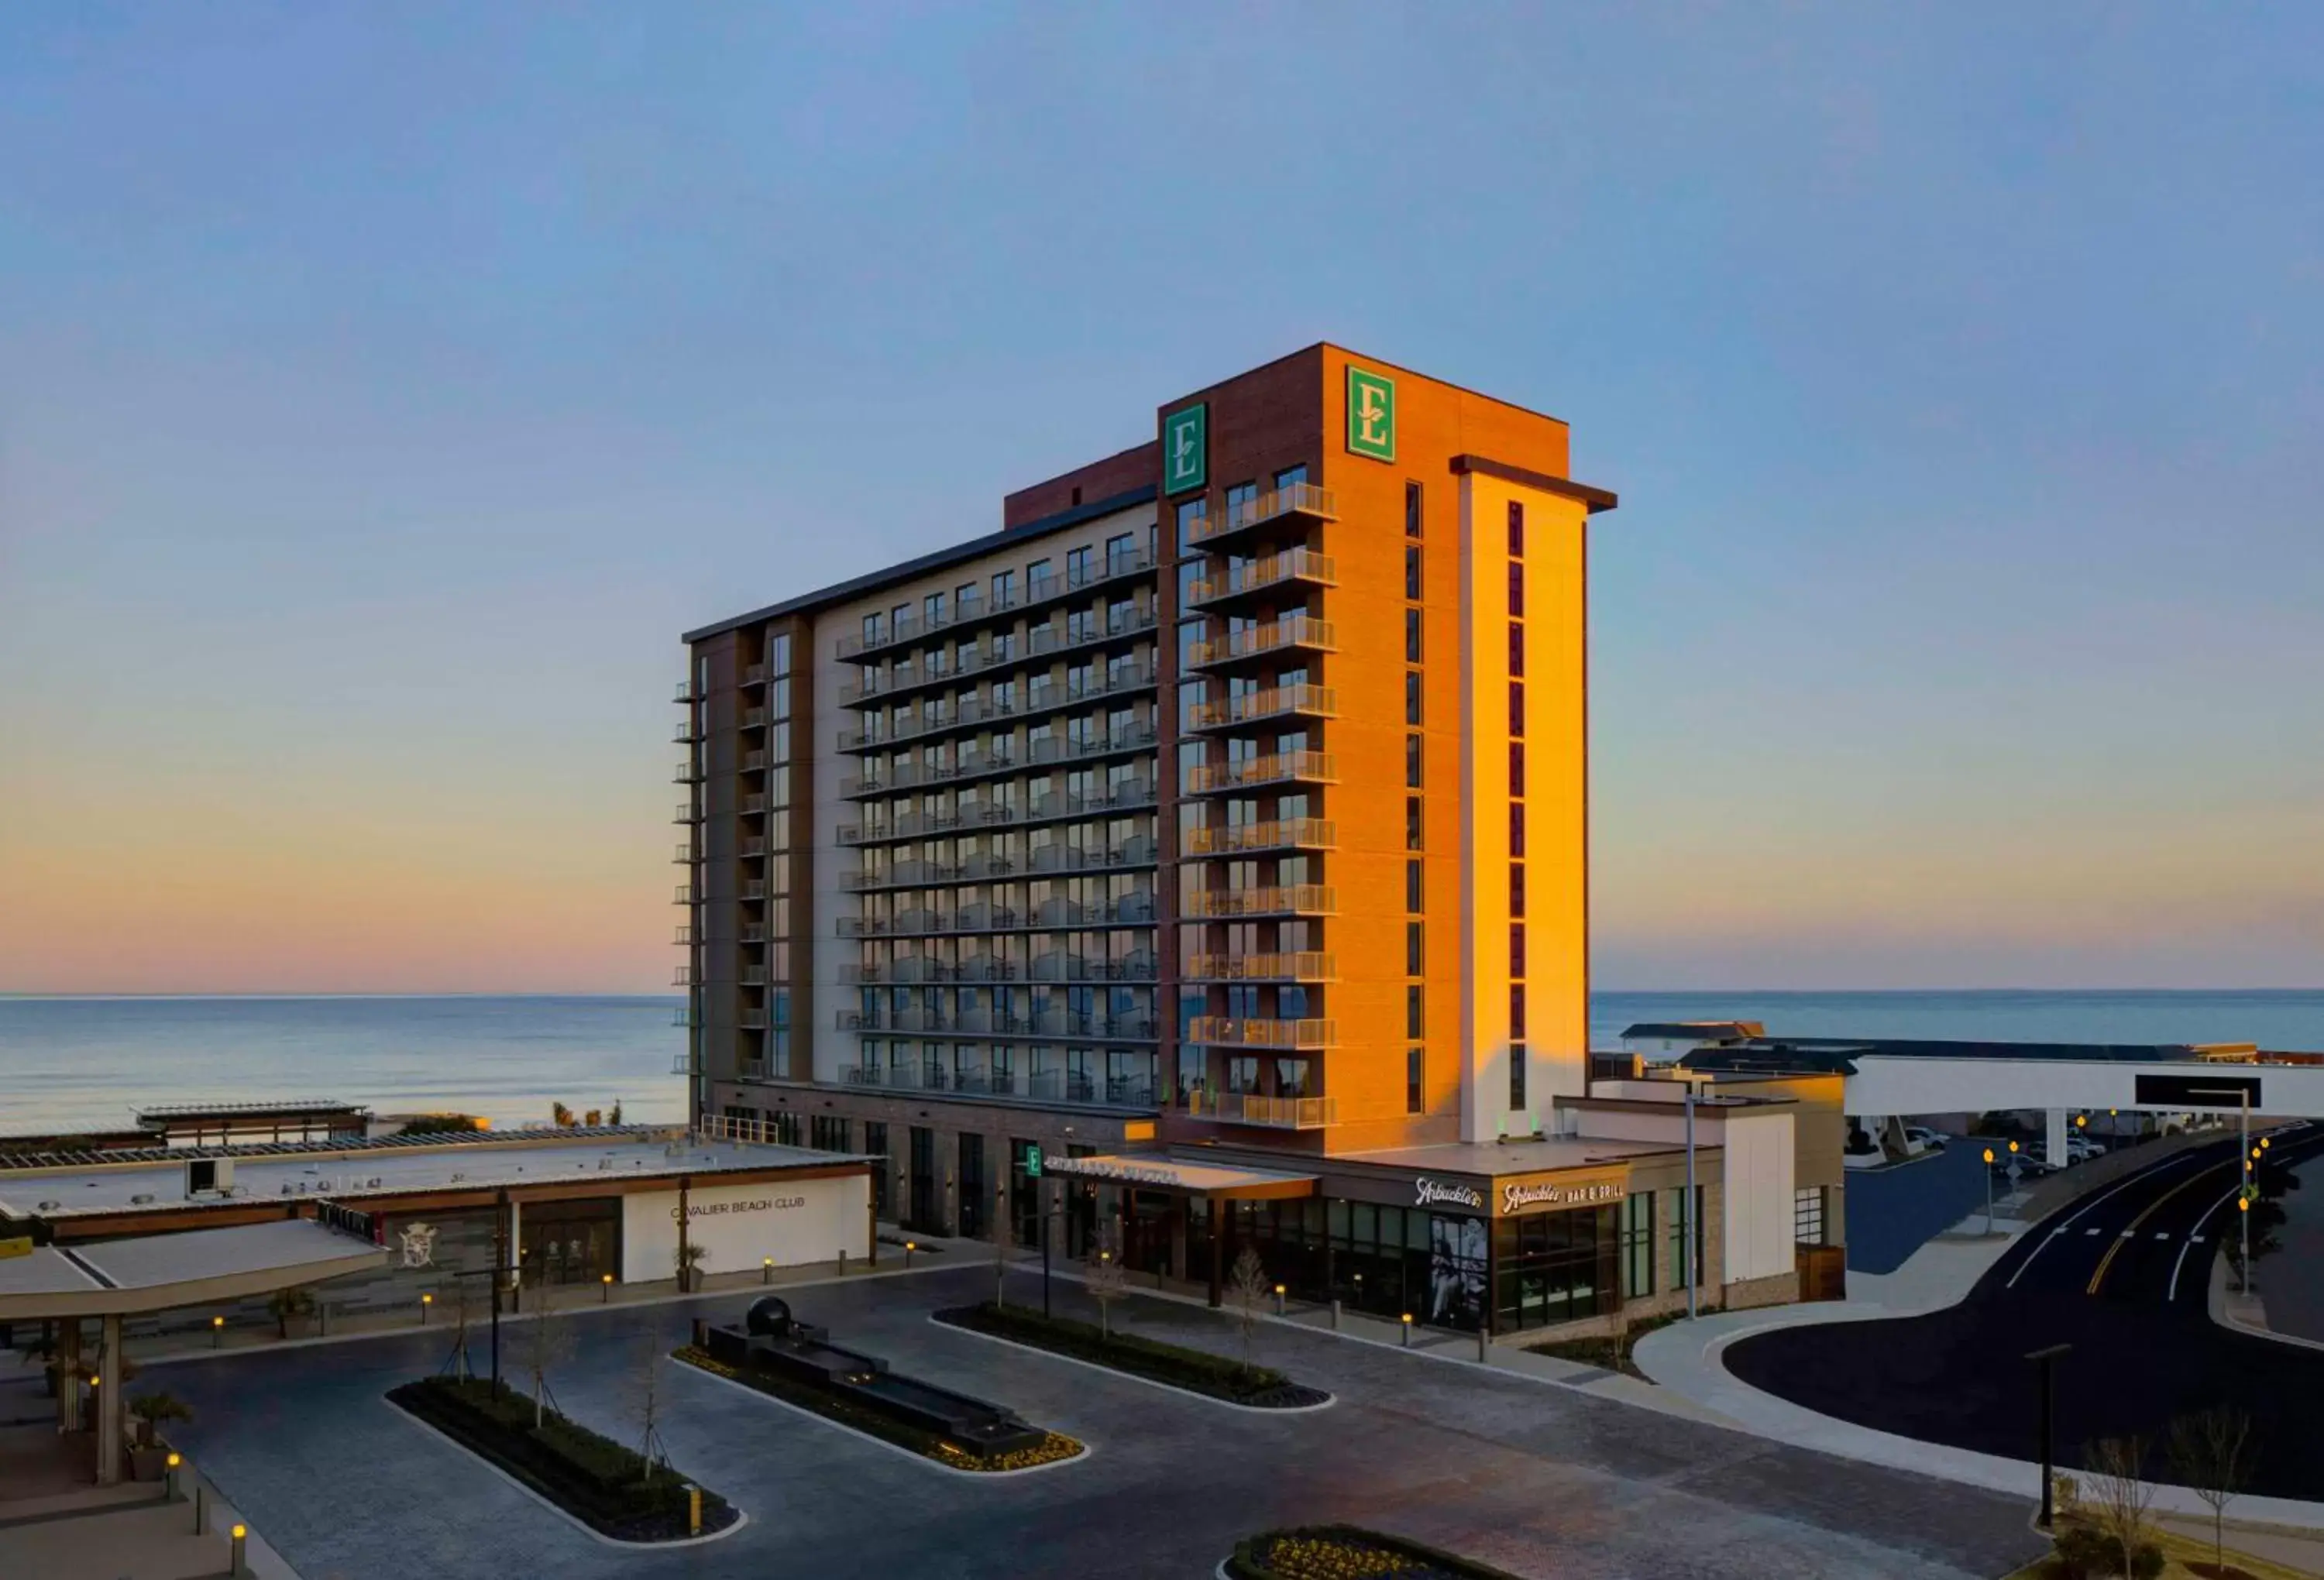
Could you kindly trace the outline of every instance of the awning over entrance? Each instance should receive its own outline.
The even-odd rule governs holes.
[[[1166,1156],[1139,1154],[1076,1157],[1045,1154],[1041,1163],[1047,1174],[1207,1198],[1231,1199],[1268,1199],[1307,1197],[1316,1193],[1318,1177],[1185,1162]]]

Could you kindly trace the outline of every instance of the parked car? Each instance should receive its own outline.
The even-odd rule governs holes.
[[[1942,1150],[1947,1144],[1950,1138],[1943,1133],[1923,1126],[1906,1126],[1904,1132],[1907,1141],[1924,1150]]]

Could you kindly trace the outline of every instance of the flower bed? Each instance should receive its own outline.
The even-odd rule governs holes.
[[[1086,1451],[1082,1442],[1051,1430],[1038,1447],[997,1455],[978,1455],[936,1433],[921,1431],[815,1389],[801,1386],[764,1370],[744,1371],[721,1363],[706,1352],[687,1345],[671,1353],[676,1360],[901,1447],[949,1468],[978,1474],[1029,1469],[1076,1457]]]
[[[1045,1350],[1251,1408],[1305,1408],[1328,1401],[1330,1394],[1294,1383],[1282,1373],[1136,1335],[1103,1332],[1099,1326],[1073,1318],[1048,1317],[1021,1307],[998,1307],[989,1302],[936,1312],[937,1321]]]
[[[650,1465],[636,1452],[549,1410],[536,1428],[534,1400],[504,1383],[496,1396],[487,1380],[431,1377],[391,1390],[388,1400],[503,1470],[591,1528],[617,1539],[645,1542],[685,1539],[691,1535],[686,1478],[665,1465]],[[735,1509],[715,1494],[702,1491],[703,1533],[722,1529],[738,1518]]]
[[[1349,1526],[1337,1525],[1268,1531],[1240,1542],[1224,1567],[1235,1580],[1516,1580],[1506,1572],[1402,1539]]]

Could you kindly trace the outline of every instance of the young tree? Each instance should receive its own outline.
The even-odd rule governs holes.
[[[698,1284],[701,1274],[701,1264],[709,1259],[709,1250],[699,1242],[688,1238],[678,1246],[674,1254],[674,1263],[680,1293],[693,1292]]]
[[[557,1303],[557,1285],[544,1280],[535,1285],[535,1315],[523,1341],[524,1369],[529,1378],[535,1404],[535,1430],[541,1428],[549,1405],[550,1373],[570,1355],[572,1337]]]
[[[2216,1566],[2224,1574],[2224,1508],[2247,1485],[2255,1467],[2249,1419],[2244,1412],[2223,1406],[2172,1420],[2170,1430],[2169,1453],[2176,1476],[2214,1511]]]
[[[650,1322],[641,1333],[636,1371],[632,1373],[632,1394],[641,1427],[639,1453],[646,1464],[645,1479],[650,1484],[656,1468],[667,1462],[668,1453],[658,1433],[661,1400],[659,1385],[663,1347]]]
[[[618,1127],[623,1124],[622,1104],[617,1100],[612,1107],[608,1118],[608,1125]]]
[[[574,1127],[576,1124],[575,1115],[570,1108],[560,1101],[552,1102],[552,1121],[557,1126],[567,1128]]]
[[[1084,1276],[1084,1289],[1100,1308],[1102,1337],[1110,1338],[1110,1306],[1127,1293],[1127,1276],[1117,1245],[1118,1236],[1112,1224],[1102,1226],[1097,1242],[1085,1260]]]
[[[1256,1247],[1246,1244],[1240,1252],[1231,1273],[1230,1285],[1241,1338],[1243,1370],[1247,1375],[1252,1369],[1252,1345],[1262,1306],[1271,1287]]]
[[[2098,1529],[2118,1546],[2124,1575],[2133,1575],[2139,1551],[2146,1543],[2146,1515],[2154,1491],[2143,1478],[2148,1447],[2144,1439],[2135,1436],[2124,1438],[2102,1438],[2089,1446],[2084,1456],[2092,1515]]]

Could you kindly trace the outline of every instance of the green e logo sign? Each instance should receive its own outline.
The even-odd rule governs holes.
[[[1389,378],[1350,365],[1347,370],[1347,448],[1351,453],[1388,462],[1395,460],[1395,385]]]
[[[1206,486],[1206,404],[1197,404],[1166,416],[1163,426],[1164,494],[1169,495]]]

